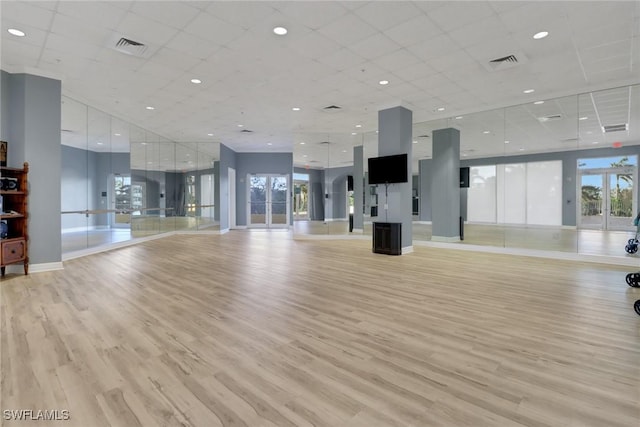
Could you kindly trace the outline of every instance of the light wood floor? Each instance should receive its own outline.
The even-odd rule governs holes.
[[[320,426],[343,427],[412,426],[638,426],[640,422],[640,319],[631,308],[640,291],[624,284],[625,269],[620,267],[417,247],[414,253],[397,257],[373,254],[367,241],[293,241],[287,233],[235,231],[220,236],[179,235],[65,262],[65,271],[9,276],[1,281],[1,409],[70,410],[71,421],[54,423],[1,421],[7,426]]]

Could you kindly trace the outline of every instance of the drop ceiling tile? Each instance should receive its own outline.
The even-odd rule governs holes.
[[[317,30],[319,32],[325,36],[337,42],[343,46],[347,47],[359,41],[371,36],[378,31],[370,25],[366,23],[352,13],[349,13],[326,25]]]
[[[630,35],[633,31],[633,22],[630,20],[617,22],[614,24],[608,24],[582,29],[572,29],[572,39],[578,49],[582,49],[594,47],[611,43],[630,39]]]
[[[494,15],[474,22],[456,30],[451,31],[449,34],[450,38],[460,47],[467,47],[476,45],[482,42],[487,42],[493,39],[501,37],[508,38],[510,33],[499,18]]]
[[[393,71],[394,75],[399,77],[401,80],[410,81],[434,75],[439,73],[434,69],[426,62],[421,62],[414,65],[409,66],[397,69]],[[396,79],[390,79],[392,82]]]
[[[20,21],[25,25],[43,30],[48,30],[49,27],[54,14],[52,11],[31,5],[29,2],[11,1],[6,1],[1,4],[2,11],[2,15],[17,17],[20,17]],[[16,28],[26,31],[20,27]]]
[[[424,15],[419,15],[399,25],[390,28],[384,31],[384,34],[397,43],[404,46],[413,45],[430,39],[443,33],[441,29],[430,19]]]
[[[102,49],[95,58],[100,64],[100,67],[107,69],[111,68],[113,73],[114,68],[119,70],[130,71],[134,71],[144,64],[145,60],[110,49]]]
[[[347,13],[348,9],[343,8],[342,3],[336,2],[285,2],[279,10],[288,20],[282,23],[286,27],[289,21],[294,22],[298,22],[311,29],[315,30],[334,21]]]
[[[98,55],[104,48],[96,45],[84,42],[75,37],[65,37],[52,33],[47,37],[46,48],[63,52],[66,51],[72,51],[76,55],[83,58],[96,58]]]
[[[342,71],[346,69],[366,62],[366,59],[347,48],[341,48],[336,50],[325,56],[317,57],[316,61],[332,68],[338,71]]]
[[[33,67],[37,65],[40,56],[41,48],[38,46],[31,45],[8,39],[9,38],[3,36],[1,52],[2,56],[1,61],[3,65],[21,66],[22,65]]]
[[[185,71],[190,69],[199,64],[202,60],[180,51],[168,48],[162,48],[157,52],[156,52],[150,60],[151,62],[168,67],[179,69]],[[191,77],[195,78],[196,76]]]
[[[375,59],[372,62],[383,69],[390,71],[398,69],[403,69],[421,62],[421,60],[405,49],[400,49]]]
[[[445,55],[434,58],[430,63],[431,67],[437,71],[444,72],[473,66],[477,63],[465,50],[459,50]]]
[[[490,7],[488,2],[473,1],[471,2],[447,2],[441,7],[431,10],[428,15],[442,30],[449,32],[477,22],[491,16],[495,16],[494,10]]]
[[[245,29],[238,25],[234,24],[230,24],[214,17],[207,13],[201,13],[190,23],[183,28],[184,32],[194,35],[206,40],[211,41],[218,45],[225,45],[245,34]]]
[[[392,53],[401,49],[401,46],[391,40],[387,37],[380,33],[379,33],[351,45],[349,49],[355,52],[359,55],[369,60],[372,60],[381,56]]]
[[[596,28],[600,26],[604,23],[626,23],[638,17],[637,2],[631,1],[612,1],[610,2],[602,1],[596,2],[583,2],[569,3],[565,8],[570,27],[575,30],[581,29]]]
[[[287,46],[292,50],[305,57],[314,59],[317,58],[327,57],[336,52],[341,50],[341,46],[336,42],[315,31],[311,31],[294,40],[287,43]]]
[[[622,58],[625,60],[629,67],[631,67],[628,54],[632,48],[630,40],[624,40],[615,42],[590,48],[582,49],[579,52],[580,57],[586,69],[591,64],[610,60],[614,58],[618,60]]]
[[[417,15],[422,15],[421,10],[416,7],[412,2],[398,2],[392,3],[380,1],[381,2],[368,2],[353,12],[365,22],[382,31],[386,30],[397,25],[408,21]]]
[[[407,47],[406,49],[427,63],[435,57],[447,54],[460,49],[460,48],[446,33]]]
[[[122,2],[74,1],[63,1],[57,2],[58,6],[57,13],[66,17],[74,19],[81,22],[86,26],[93,26],[101,28],[115,29],[122,21],[127,14],[127,10],[120,7]]]
[[[523,2],[524,6],[500,13],[500,19],[502,23],[509,31],[514,32],[529,30],[532,36],[536,32],[546,30],[545,24],[566,17],[566,10],[581,7],[579,2],[574,3],[558,1],[559,2]]]
[[[179,51],[190,56],[201,59],[207,59],[221,49],[221,46],[212,42],[184,32],[180,32],[165,45],[168,48]]]
[[[178,33],[177,29],[161,24],[136,14],[129,12],[118,26],[117,31],[123,34],[122,36],[138,41],[151,46],[161,46],[166,43]]]
[[[139,15],[164,25],[175,28],[181,29],[195,18],[198,14],[203,13],[198,9],[193,7],[187,2],[181,2],[165,1],[155,2],[137,1],[132,6],[131,11]]]
[[[84,42],[94,44],[100,46],[105,46],[106,42],[111,34],[110,30],[105,28],[81,21],[75,18],[69,17],[62,14],[55,14],[51,28],[51,32],[58,35],[74,39],[80,39]]]

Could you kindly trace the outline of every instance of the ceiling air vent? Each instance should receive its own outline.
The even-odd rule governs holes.
[[[417,137],[419,138],[430,138],[430,135],[424,134],[426,135],[421,135]]]
[[[321,145],[328,145],[332,143],[329,141],[323,141],[318,143]]]
[[[620,124],[604,126],[602,127],[602,131],[605,133],[615,132],[622,131],[627,131],[628,129],[628,125],[629,124],[625,123],[624,124]]]
[[[483,64],[487,70],[492,71],[498,71],[514,67],[524,63],[528,62],[527,57],[521,51],[516,54],[512,54],[497,58],[489,60],[486,64]]]
[[[551,115],[539,117],[537,119],[542,123],[546,122],[559,120],[562,119],[562,115],[560,114],[554,114],[556,115]]]
[[[239,132],[243,133],[253,133],[253,131],[248,129],[244,129]]]
[[[340,107],[335,105],[332,105],[324,107],[324,110],[338,110],[342,108]]]
[[[116,43],[114,49],[120,52],[130,55],[140,57],[144,57],[147,50],[147,46],[143,43],[139,42],[123,37],[121,37]]]

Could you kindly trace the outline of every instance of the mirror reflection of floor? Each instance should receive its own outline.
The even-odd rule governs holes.
[[[133,217],[132,222],[128,228],[106,228],[62,233],[62,255],[73,252],[115,243],[125,242],[137,238],[146,237],[173,231],[220,231],[219,223],[209,218],[193,217],[143,217]]]
[[[635,231],[612,231],[568,229],[559,227],[525,227],[471,224],[465,224],[464,233],[464,240],[460,244],[540,250],[579,253],[592,255],[615,256],[623,257],[627,255],[624,249],[628,239],[635,237]],[[323,235],[349,235],[349,224],[345,219],[336,221],[294,221],[294,234]],[[413,222],[413,241],[431,241],[432,235],[431,224]],[[368,222],[364,225],[363,235],[371,236],[372,223]]]

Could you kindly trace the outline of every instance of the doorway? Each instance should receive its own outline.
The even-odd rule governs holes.
[[[288,185],[289,177],[286,175],[261,175],[248,175],[249,189],[248,205],[249,211],[247,223],[249,227],[284,228],[288,228],[289,222],[289,208]]]
[[[131,203],[132,199],[131,194],[131,175],[112,175],[110,180],[111,184],[109,187],[110,191],[110,195],[109,223],[111,228],[129,228],[131,221]]]
[[[309,220],[309,188],[308,175],[298,174],[294,174],[306,177],[306,179],[300,179],[294,176],[294,186],[293,209],[294,220]]]
[[[579,220],[579,224],[581,228],[601,230],[634,230],[633,219],[637,210],[637,206],[635,182],[637,177],[635,165],[615,168],[596,168],[579,170],[579,181],[581,198]]]

